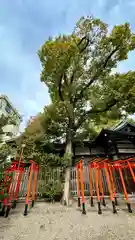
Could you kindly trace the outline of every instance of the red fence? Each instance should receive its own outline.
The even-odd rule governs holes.
[[[95,195],[97,196],[98,208],[98,213],[100,214],[102,213],[101,206],[101,200],[104,207],[105,205],[105,199],[104,197],[106,193],[106,189],[104,183],[106,178],[107,189],[107,193],[109,194],[111,202],[112,202],[113,209],[113,213],[117,212],[116,208],[117,204],[117,195],[118,191],[119,191],[117,182],[115,176],[119,177],[119,183],[121,186],[121,192],[123,193],[128,209],[129,212],[133,212],[132,211],[128,194],[129,192],[129,184],[132,192],[133,190],[134,192],[135,180],[135,176],[134,172],[135,166],[135,158],[131,158],[120,160],[115,161],[110,161],[108,158],[104,159],[96,158],[89,162],[88,166],[89,174],[89,195],[91,203],[91,206],[93,206],[93,196]],[[82,202],[82,213],[84,214],[86,213],[85,206],[85,187],[84,189],[85,176],[83,164],[83,160],[79,160],[81,161],[76,165],[76,174],[77,188],[78,202],[78,206],[80,206],[80,198]],[[129,174],[130,174],[133,183],[129,182]],[[126,174],[127,179],[125,180],[124,174]],[[103,176],[103,172],[104,170],[104,174]]]
[[[22,184],[22,180],[26,175],[27,173],[27,181],[25,181],[26,187],[25,185],[25,189],[26,193],[25,192],[26,201],[24,213],[24,215],[27,215],[28,207],[31,200],[32,206],[33,206],[36,198],[37,188],[37,183],[38,173],[39,169],[37,164],[34,161],[30,160],[30,161],[26,163],[21,160],[17,161],[18,160],[13,160],[10,166],[10,167],[6,169],[3,173],[3,175],[0,180],[0,207],[1,205],[0,214],[1,216],[8,217],[11,208],[15,208],[20,195],[20,191],[23,191]],[[21,194],[24,195],[24,192]]]

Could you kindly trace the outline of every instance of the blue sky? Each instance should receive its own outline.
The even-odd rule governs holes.
[[[47,89],[40,81],[40,63],[37,54],[37,52],[40,47],[49,36],[54,36],[60,33],[71,33],[76,22],[81,16],[94,14],[92,15],[99,17],[111,26],[111,27],[116,24],[120,24],[126,21],[130,22],[133,31],[135,31],[135,0],[59,0],[40,0],[36,1],[32,0],[0,0],[0,76],[0,93],[7,95],[13,104],[22,115],[24,116],[23,125],[24,126],[29,116],[33,116],[43,108],[43,106],[49,103],[49,97]],[[127,71],[130,69],[135,70],[135,53],[131,53],[128,60],[119,66],[120,71]]]

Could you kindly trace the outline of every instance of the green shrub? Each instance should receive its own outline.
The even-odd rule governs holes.
[[[42,192],[42,197],[51,201],[60,201],[62,196],[63,188],[63,186],[59,180],[49,180],[47,184],[44,185]]]

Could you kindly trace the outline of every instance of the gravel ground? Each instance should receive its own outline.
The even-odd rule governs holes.
[[[87,215],[82,215],[80,211],[76,208],[76,204],[68,208],[56,203],[54,204],[40,203],[36,203],[35,207],[30,210],[29,214],[25,217],[23,216],[24,204],[20,203],[16,209],[10,215],[8,219],[0,218],[0,240],[46,240],[86,240],[109,240],[118,239],[125,240],[129,239],[131,240],[135,239],[135,212],[129,214],[126,209],[122,211],[123,205],[116,215],[112,213],[111,204],[105,209],[103,209],[103,215],[98,215],[95,207],[91,209],[87,203]]]

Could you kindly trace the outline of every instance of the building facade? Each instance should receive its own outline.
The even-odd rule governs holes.
[[[84,141],[83,142],[82,146],[77,143],[73,144],[73,149],[74,157],[73,166],[82,156],[84,157],[84,161],[86,164],[90,161],[96,157],[106,158],[108,156],[110,159],[125,158],[129,156],[135,155],[135,125],[132,124],[126,121],[125,122],[121,122],[118,126],[112,129],[102,129],[102,130],[97,137],[93,142],[87,141],[88,140]],[[55,151],[58,155],[62,156],[64,153],[65,145],[61,144],[56,144],[55,149]]]
[[[15,137],[19,132],[19,129],[21,121],[21,117],[20,115],[14,107],[10,101],[7,96],[3,95],[0,95],[0,117],[4,116],[5,117],[10,117],[8,118],[13,119],[13,122],[11,121],[8,123],[3,127],[2,126],[3,133],[1,135],[2,142],[10,139],[11,138]]]

